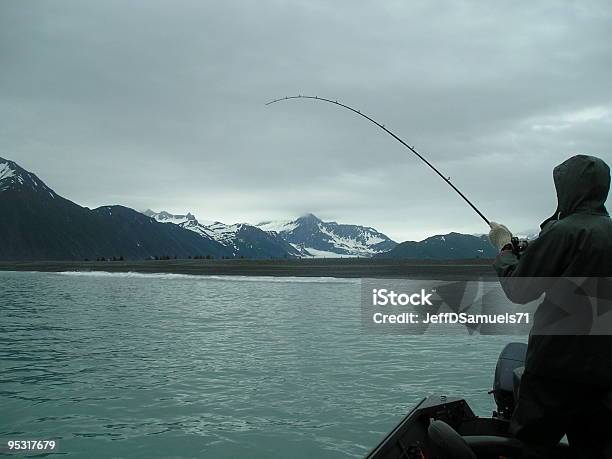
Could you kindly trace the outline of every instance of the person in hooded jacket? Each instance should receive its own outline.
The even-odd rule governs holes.
[[[599,334],[538,332],[550,325],[549,320],[561,308],[567,311],[582,307],[573,295],[553,295],[549,279],[578,278],[599,279],[599,285],[612,275],[612,223],[605,206],[610,184],[610,169],[603,160],[592,156],[576,155],[554,168],[553,175],[558,204],[555,214],[542,223],[540,234],[519,257],[512,250],[511,233],[505,226],[491,222],[490,241],[501,251],[495,261],[494,266],[506,294],[513,302],[524,304],[545,295],[535,314],[528,344],[525,368],[520,385],[517,405],[511,423],[511,432],[528,446],[534,457],[554,457],[554,448],[566,434],[571,448],[581,458],[612,458],[612,330],[600,330]],[[596,295],[611,299],[609,284]]]

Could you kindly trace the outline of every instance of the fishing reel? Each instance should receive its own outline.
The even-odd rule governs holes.
[[[526,239],[520,239],[517,237],[512,237],[511,239],[512,251],[517,258],[520,258],[521,254],[527,249],[528,245],[528,240]]]

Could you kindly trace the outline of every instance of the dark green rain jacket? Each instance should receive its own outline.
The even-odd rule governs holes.
[[[553,176],[557,194],[558,206],[555,214],[542,223],[539,237],[531,243],[519,259],[510,251],[503,251],[497,258],[494,265],[506,293],[511,301],[522,304],[538,299],[542,294],[546,294],[535,315],[533,328],[538,328],[538,320],[557,308],[550,300],[545,283],[532,278],[585,277],[612,277],[612,222],[605,207],[605,203],[610,185],[610,170],[605,162],[595,157],[579,155],[567,160],[554,169]],[[535,376],[612,387],[612,329],[611,335],[581,336],[530,334],[525,371]]]

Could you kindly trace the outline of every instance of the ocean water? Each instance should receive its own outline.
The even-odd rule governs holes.
[[[65,457],[109,458],[113,457],[146,458],[327,458],[362,457],[424,396],[434,393],[465,397],[479,415],[489,415],[494,407],[489,391],[497,356],[510,337],[498,336],[415,336],[366,334],[360,327],[360,280],[344,279],[205,277],[160,274],[56,273],[0,273],[0,439],[58,439],[59,451]]]

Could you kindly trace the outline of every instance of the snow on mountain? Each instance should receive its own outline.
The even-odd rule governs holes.
[[[13,162],[0,158],[0,260],[75,260],[109,258],[137,259],[141,260],[157,256],[171,256],[183,258],[196,255],[218,257],[231,255],[226,248],[214,241],[207,240],[177,226],[158,223],[136,211],[122,206],[104,206],[94,209],[83,207],[55,193],[33,173],[27,171]]]
[[[160,222],[174,224],[197,233],[203,237],[217,242],[230,250],[234,256],[241,256],[259,258],[275,257],[280,258],[300,256],[300,252],[288,243],[276,233],[264,231],[257,227],[245,223],[227,224],[220,222],[199,222],[194,215],[190,213],[179,215],[171,214],[164,211],[157,213],[149,209],[144,214]]]
[[[154,212],[148,209],[145,214],[160,222],[175,224],[218,242],[231,249],[235,256],[257,253],[264,257],[264,246],[276,254],[272,256],[283,256],[317,258],[350,257],[368,257],[391,250],[397,244],[383,234],[372,228],[355,225],[348,225],[322,221],[312,214],[308,214],[295,220],[267,221],[254,225],[239,223],[229,225],[221,222],[202,224],[191,213],[175,215],[167,212]]]
[[[44,193],[52,198],[58,196],[48,187],[34,174],[25,170],[14,162],[0,157],[0,192],[10,190],[26,190],[39,193]]]
[[[195,216],[189,213],[182,215],[174,215],[164,211],[157,213],[149,209],[143,212],[147,216],[155,218],[158,222],[165,223],[173,223],[179,225],[179,226],[185,223],[190,221],[195,220]]]
[[[0,181],[14,176],[15,175],[15,171],[11,168],[7,161],[2,163],[0,163]]]
[[[242,228],[244,224],[237,224],[229,225],[219,222],[215,222],[209,225],[202,226],[202,230],[210,237],[227,246],[236,246],[236,239],[239,232]]]
[[[294,230],[298,226],[296,222],[288,220],[280,220],[276,221],[270,221],[258,223],[256,226],[263,230],[268,232],[273,231],[279,233],[284,232],[288,232]]]
[[[204,237],[212,239],[222,243],[227,246],[232,245],[230,241],[236,232],[237,228],[231,228],[232,225],[228,225],[218,222],[199,222],[194,215],[190,213],[182,214],[174,214],[164,211],[158,213],[149,209],[142,213],[162,223],[169,223],[174,224],[197,233]]]
[[[356,225],[342,224],[334,222],[324,222],[312,214],[307,214],[293,221],[270,221],[259,223],[258,227],[267,231],[277,233],[293,246],[301,251],[302,256],[319,258],[342,257],[368,257],[389,251],[397,244],[386,236],[373,228]]]
[[[310,247],[304,247],[301,249],[303,257],[316,258],[356,258],[357,255],[342,253],[338,253],[329,251],[320,250]]]

